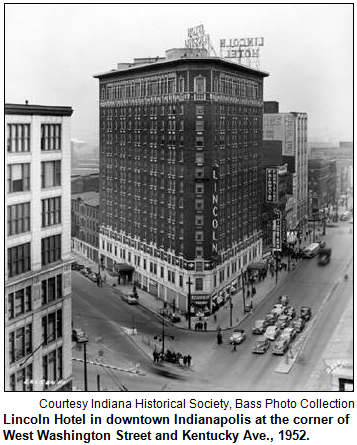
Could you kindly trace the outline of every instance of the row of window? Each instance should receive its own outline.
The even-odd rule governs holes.
[[[25,203],[17,204],[7,207],[7,230],[8,236],[29,232],[31,229],[30,201]],[[61,197],[55,197],[42,200],[42,227],[46,227],[61,223]]]
[[[7,151],[11,153],[24,152],[30,152],[31,148],[30,145],[30,124],[7,124]],[[57,150],[61,150],[61,124],[41,124],[41,151]]]
[[[24,163],[22,164],[9,164],[7,167],[7,181],[8,185],[7,189],[8,193],[22,192],[30,190],[30,163]],[[41,163],[41,185],[42,189],[61,185],[61,160],[56,161],[47,161]]]
[[[8,294],[8,319],[12,320],[20,316],[31,312],[32,308],[32,289],[31,285]],[[41,299],[42,307],[58,299],[62,298],[63,294],[62,281],[62,273],[41,281]]]
[[[14,247],[8,248],[8,256],[7,260],[8,274],[9,278],[22,274],[31,270],[31,243],[29,242]],[[41,240],[41,256],[42,266],[45,266],[49,264],[61,260],[61,234],[50,236]]]

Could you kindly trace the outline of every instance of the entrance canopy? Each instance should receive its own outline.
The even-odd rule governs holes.
[[[120,263],[122,264],[115,264],[114,269],[119,275],[124,275],[130,273],[134,271],[134,267],[131,266],[131,265],[124,263]]]

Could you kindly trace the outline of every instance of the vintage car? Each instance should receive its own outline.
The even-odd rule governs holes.
[[[289,325],[290,321],[290,319],[288,315],[281,315],[278,317],[277,324],[280,329],[284,329],[285,328]]]
[[[298,333],[302,331],[305,326],[306,323],[304,319],[300,317],[299,317],[292,322],[292,326],[295,328]]]
[[[234,329],[230,338],[230,339],[229,343],[233,345],[234,344],[239,344],[243,342],[245,340],[246,336],[244,330],[240,329]]]
[[[285,308],[283,304],[277,303],[277,305],[276,303],[271,311],[271,313],[274,313],[278,315],[278,316],[283,314]]]
[[[279,335],[280,331],[279,327],[276,325],[271,325],[273,326],[268,326],[266,330],[265,335],[268,339],[274,341],[277,337]]]
[[[138,296],[134,296],[133,294],[122,294],[121,296],[124,301],[129,304],[136,305],[134,304],[138,304]]]
[[[265,321],[266,321],[268,326],[271,326],[275,324],[277,319],[277,314],[275,313],[268,313],[266,316]]]
[[[309,321],[311,319],[312,313],[311,309],[310,307],[302,306],[300,310],[300,317],[304,319],[305,321]]]
[[[284,309],[284,314],[288,316],[291,321],[296,316],[296,312],[295,308],[291,306],[287,306],[285,310]]]
[[[268,322],[265,320],[259,319],[261,320],[256,320],[252,329],[252,334],[263,334],[268,326]]]
[[[281,305],[287,306],[289,303],[289,296],[287,295],[280,295],[277,302],[279,304],[283,304]]]
[[[284,354],[288,349],[289,345],[289,341],[285,338],[280,337],[273,343],[272,350],[272,354],[277,355],[284,355]]]
[[[254,343],[252,347],[252,353],[260,354],[264,354],[269,348],[270,346],[270,342],[268,338],[264,336],[260,337],[254,342]]]

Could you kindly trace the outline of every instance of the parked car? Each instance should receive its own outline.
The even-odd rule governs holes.
[[[267,326],[271,326],[275,324],[277,319],[277,314],[275,313],[268,313],[266,316],[265,321],[267,322]]]
[[[280,315],[278,318],[277,323],[279,328],[282,329],[286,328],[289,324],[290,323],[290,319],[288,315]]]
[[[292,327],[294,326],[288,326],[290,327],[286,327],[280,335],[281,338],[286,338],[289,342],[293,341],[296,336],[297,333],[296,328]]]
[[[246,336],[245,331],[241,329],[234,329],[230,338],[230,339],[229,343],[233,345],[242,343],[245,340]]]
[[[92,273],[91,269],[87,267],[85,267],[81,269],[80,272],[82,274],[85,276],[87,276]]]
[[[270,342],[268,338],[264,336],[260,337],[254,342],[254,343],[252,347],[252,353],[262,354],[266,352],[269,348],[270,346]]]
[[[289,296],[287,295],[280,295],[277,302],[279,304],[283,304],[281,305],[287,306],[289,303]]]
[[[121,296],[123,300],[129,304],[136,305],[134,304],[138,304],[138,297],[133,295],[134,294],[122,294]]]
[[[72,264],[71,262],[71,269],[73,270],[77,270],[77,266],[78,264],[75,260]]]
[[[268,322],[265,320],[259,319],[261,320],[256,320],[252,329],[252,334],[263,334],[268,326]]]
[[[276,303],[271,311],[271,313],[276,313],[278,316],[283,314],[284,312],[284,308],[283,304],[277,303],[277,305]]]
[[[88,340],[88,336],[85,333],[81,328],[73,328],[72,331],[72,340],[77,342],[80,343]]]
[[[311,309],[310,307],[303,306],[300,310],[300,315],[305,321],[309,321],[311,319],[312,313]]]
[[[298,333],[302,331],[305,326],[306,323],[304,319],[300,317],[299,317],[292,322],[292,326],[295,328]]]
[[[93,272],[89,274],[88,275],[87,277],[92,281],[95,282],[97,282],[99,277],[97,273],[93,273]]]
[[[275,355],[284,355],[287,350],[288,350],[289,344],[288,340],[284,338],[279,337],[273,344],[272,349],[272,353]]]
[[[271,325],[273,326],[268,326],[266,330],[265,335],[268,339],[274,341],[277,337],[279,335],[280,331],[279,327],[276,325]]]
[[[296,316],[296,312],[295,308],[291,306],[287,306],[285,309],[284,314],[288,316],[291,321]]]

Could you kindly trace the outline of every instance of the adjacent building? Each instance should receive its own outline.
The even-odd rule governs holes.
[[[71,224],[72,250],[77,253],[84,256],[99,265],[99,192],[83,192],[85,193],[72,194],[71,205]]]
[[[301,230],[306,226],[308,218],[308,160],[307,137],[307,113],[301,112],[293,112],[283,113],[279,112],[279,106],[278,102],[266,102],[264,107],[263,130],[263,139],[266,141],[272,141],[277,140],[282,141],[282,149],[283,163],[288,165],[288,172],[292,174],[292,193],[296,206],[295,214],[290,220],[296,222],[295,227],[287,227],[291,231],[297,229]]]
[[[72,386],[71,327],[71,284],[70,215],[70,123],[72,107],[31,105],[5,104],[6,144],[6,195],[5,216],[7,223],[5,248],[5,389],[12,391],[51,390],[69,390]]]
[[[209,310],[237,290],[242,272],[263,253],[260,216],[261,194],[260,158],[262,133],[263,97],[263,79],[267,74],[223,59],[210,57],[197,50],[185,48],[166,51],[166,58],[134,59],[134,63],[118,64],[117,69],[94,76],[99,79],[100,119],[100,252],[102,264],[111,269],[122,270],[125,265],[134,268],[134,279],[137,285],[177,308],[188,310],[187,293],[191,291],[193,307],[204,307]]]
[[[326,207],[334,205],[336,197],[336,161],[324,159],[308,159],[308,187],[310,196],[310,207],[309,212],[311,218],[312,215],[312,209],[322,210]]]

